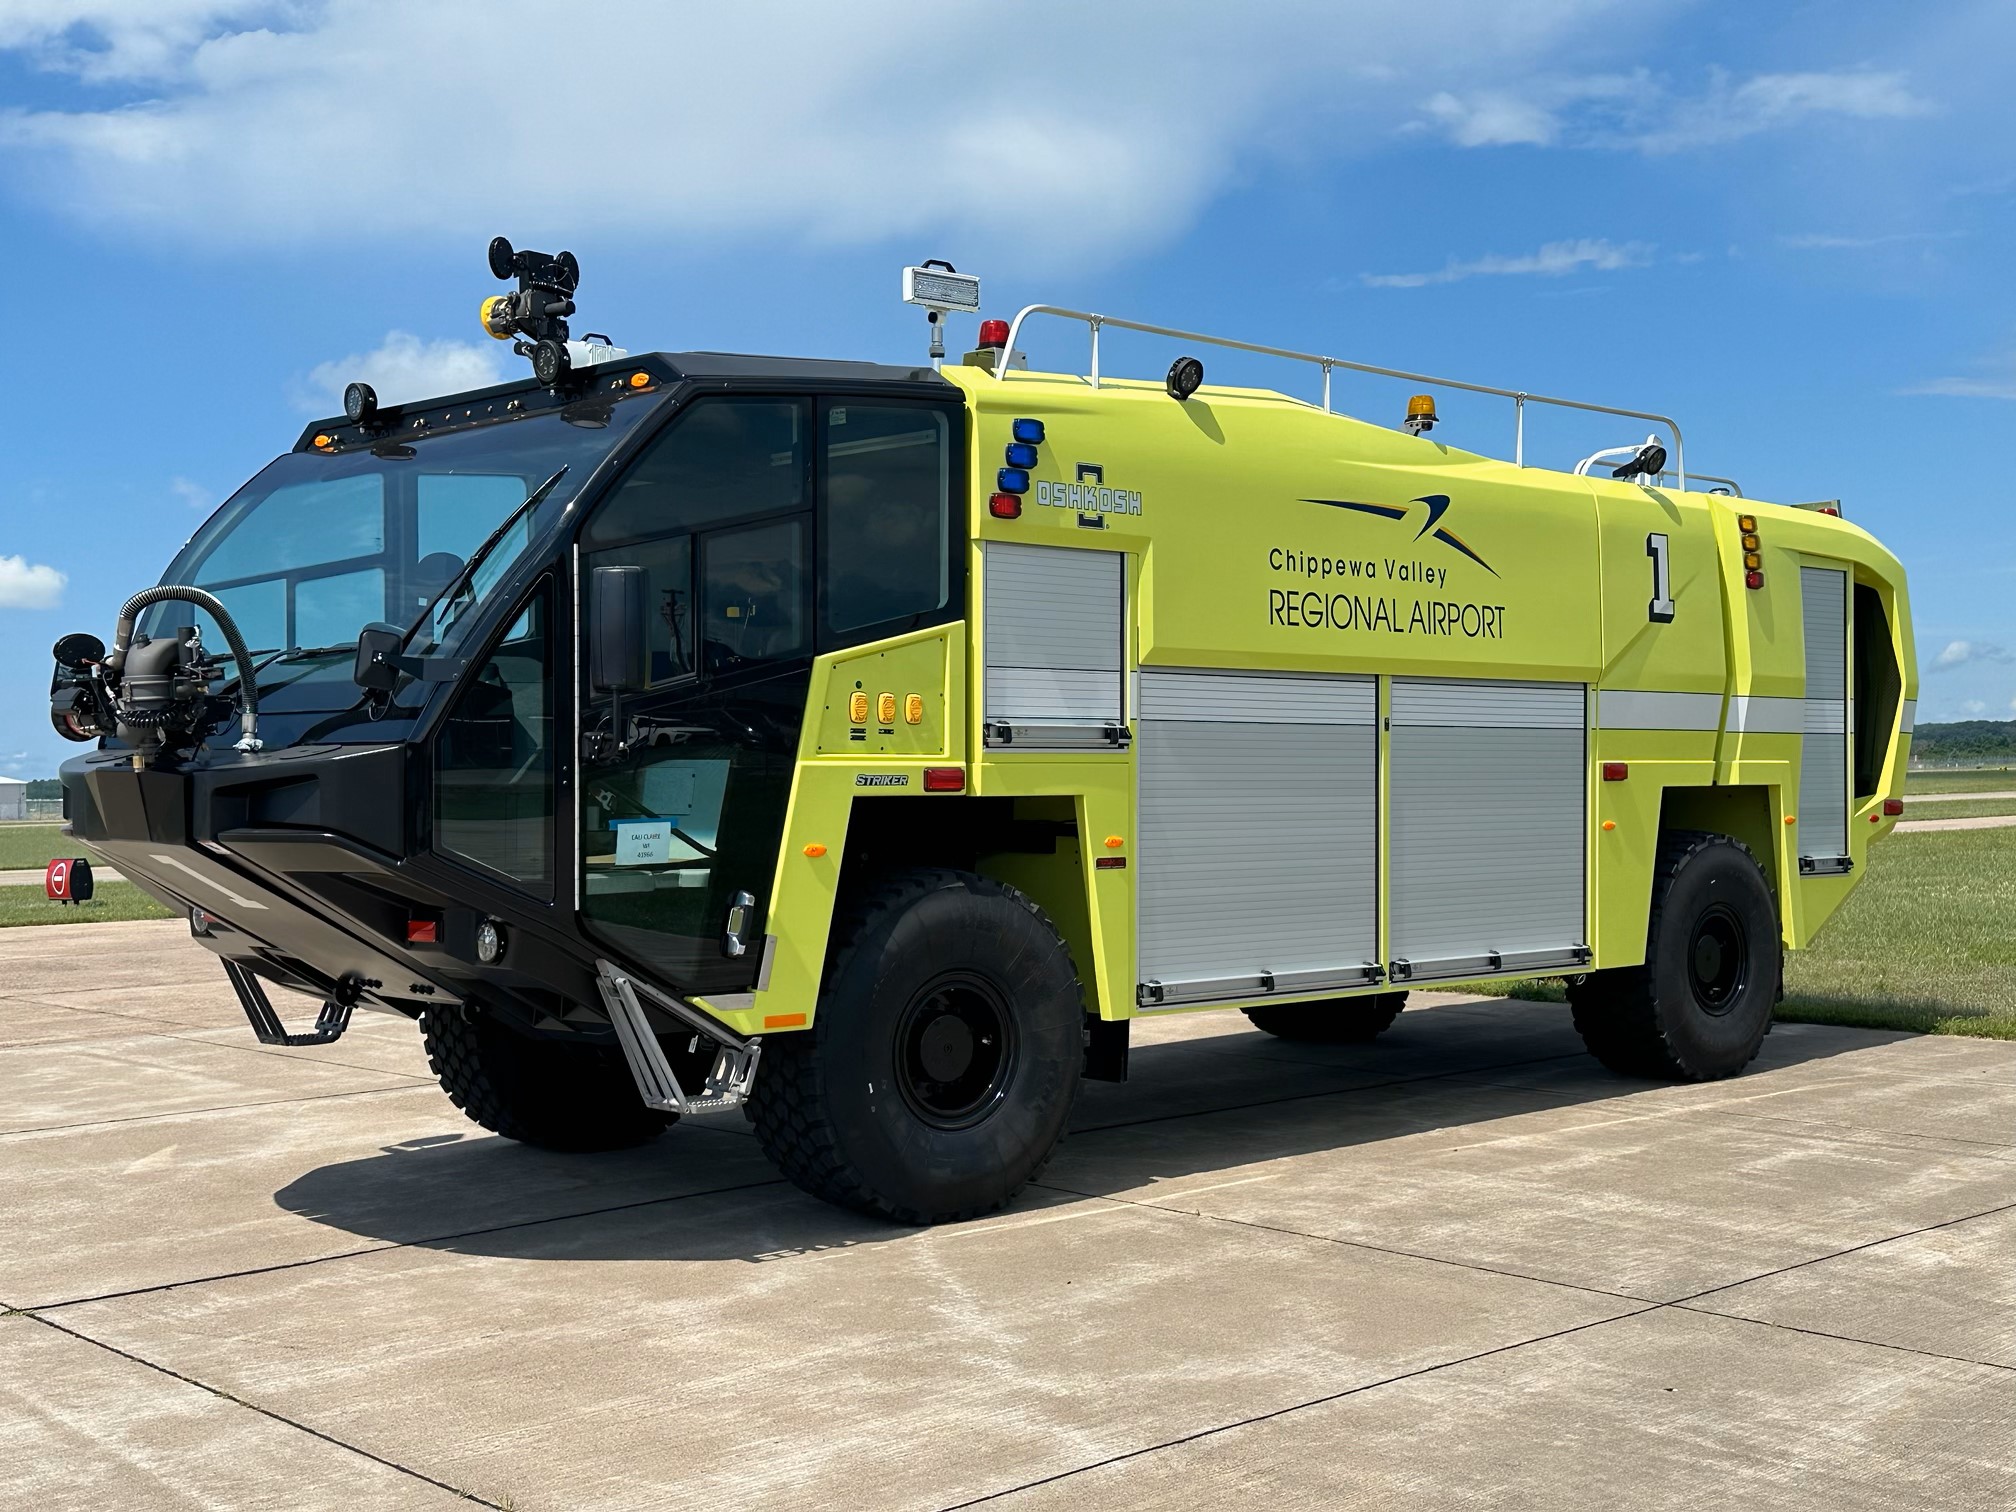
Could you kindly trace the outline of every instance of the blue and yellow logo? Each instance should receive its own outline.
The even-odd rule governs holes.
[[[1414,504],[1426,506],[1426,516],[1414,539],[1418,540],[1432,534],[1434,539],[1451,547],[1495,576],[1496,572],[1473,548],[1440,523],[1450,507],[1451,501],[1447,495],[1433,494],[1414,499],[1404,506],[1398,506],[1328,499],[1304,499],[1305,502],[1359,512],[1393,520],[1406,520]]]

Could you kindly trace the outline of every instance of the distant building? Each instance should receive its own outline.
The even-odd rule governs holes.
[[[27,817],[26,798],[28,783],[24,780],[8,777],[0,777],[0,821],[23,819]]]

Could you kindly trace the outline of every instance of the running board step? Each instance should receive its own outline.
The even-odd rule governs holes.
[[[225,958],[222,963],[259,1044],[298,1047],[328,1044],[340,1038],[348,1027],[356,997],[353,990],[347,1002],[339,1000],[351,978],[339,984],[339,997],[324,1002],[312,1030],[301,1033],[289,1033],[271,1004],[258,977],[239,962]]]
[[[598,989],[644,1104],[659,1111],[693,1115],[735,1108],[747,1101],[761,1055],[761,1039],[741,1037],[693,1006],[630,977],[605,960],[597,965]],[[700,1093],[688,1094],[681,1087],[640,1000],[640,993],[715,1045],[718,1052]]]

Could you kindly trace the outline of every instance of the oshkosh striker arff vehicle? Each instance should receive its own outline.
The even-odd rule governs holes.
[[[485,305],[484,325],[534,358],[533,377],[450,398],[381,408],[364,385],[221,507],[103,643],[81,634],[57,646],[56,725],[100,747],[63,768],[72,832],[190,920],[268,1042],[325,1042],[362,1006],[416,1018],[445,1089],[479,1124],[520,1141],[586,1151],[645,1141],[682,1114],[744,1103],[770,1155],[810,1192],[908,1222],[958,1218],[1007,1202],[1058,1141],[1081,1077],[1124,1076],[1130,1019],[1223,1006],[1288,1039],[1369,1040],[1415,987],[1498,976],[1563,975],[1588,1048],[1624,1074],[1703,1079],[1740,1071],[1768,1028],[1785,949],[1803,946],[1841,902],[1900,807],[1916,680],[1903,575],[1891,553],[1828,509],[1774,506],[1690,479],[1670,420],[1587,404],[1660,433],[1562,472],[1524,465],[1523,393],[1438,381],[1512,401],[1513,462],[1436,442],[1428,394],[1394,431],[1330,412],[1333,370],[1416,376],[1043,307],[987,324],[965,363],[912,368],[694,353],[641,356],[567,336],[577,267],[499,243],[491,265],[520,288]],[[1322,400],[1205,386],[1194,356],[1149,383],[1099,373],[1099,332],[1116,327],[1313,364]],[[1032,373],[1017,361],[1022,325],[1039,316],[1090,326],[1090,375]],[[930,266],[905,271],[905,297],[941,318],[979,306],[974,281]],[[322,1004],[313,1028],[289,1034],[267,993],[279,986]]]

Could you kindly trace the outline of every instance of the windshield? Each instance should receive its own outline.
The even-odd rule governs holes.
[[[228,500],[178,554],[162,581],[203,587],[224,602],[251,650],[264,654],[350,648],[368,622],[418,627],[417,647],[453,640],[535,537],[543,533],[651,404],[628,397],[618,402],[590,401],[515,421],[420,439],[385,440],[370,449],[334,454],[295,451],[277,459]],[[157,637],[195,619],[210,645],[221,648],[222,636],[206,614],[170,601],[148,609],[140,629]],[[468,558],[549,480],[546,496],[512,522],[466,578]],[[453,604],[435,602],[454,585]]]

